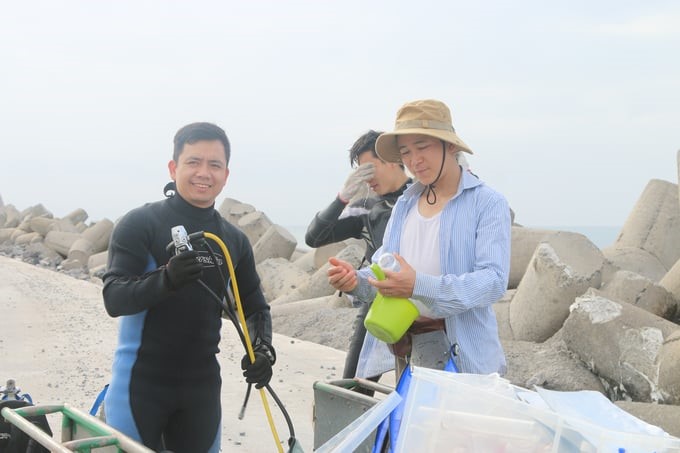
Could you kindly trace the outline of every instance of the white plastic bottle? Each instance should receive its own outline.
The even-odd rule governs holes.
[[[395,256],[391,253],[385,253],[380,256],[378,260],[378,264],[383,271],[390,271],[397,272],[401,269],[398,261]]]

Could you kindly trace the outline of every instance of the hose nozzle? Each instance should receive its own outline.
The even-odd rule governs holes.
[[[192,246],[190,242],[189,237],[186,230],[183,225],[179,225],[171,228],[171,233],[174,244],[175,249],[175,253],[178,254],[189,250],[193,250]]]

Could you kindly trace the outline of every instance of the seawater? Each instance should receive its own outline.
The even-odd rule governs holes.
[[[554,230],[575,232],[582,234],[590,239],[598,248],[602,249],[612,244],[616,239],[622,227],[620,226],[529,226],[532,228]],[[304,237],[307,229],[307,225],[283,225],[295,238],[298,243],[297,247],[301,249],[308,249],[304,241]]]

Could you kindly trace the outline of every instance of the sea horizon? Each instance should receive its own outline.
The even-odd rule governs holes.
[[[614,243],[622,227],[623,226],[594,226],[582,225],[560,226],[544,226],[524,225],[525,227],[530,228],[551,230],[576,232],[584,235],[599,248],[602,249],[607,247]],[[302,249],[311,249],[304,243],[304,237],[307,229],[307,225],[281,225],[294,236],[297,241],[297,248]]]

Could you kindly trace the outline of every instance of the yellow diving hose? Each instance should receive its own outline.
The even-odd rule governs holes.
[[[224,243],[219,237],[212,233],[204,232],[205,238],[211,239],[219,245],[225,257],[227,263],[229,274],[233,288],[234,297],[236,302],[239,319],[244,334],[248,356],[253,364],[255,360],[255,357],[246,323],[245,317],[241,302],[233,265],[229,252]],[[283,453],[283,448],[275,426],[264,388],[260,388],[259,391],[267,418],[275,441],[279,452]]]

